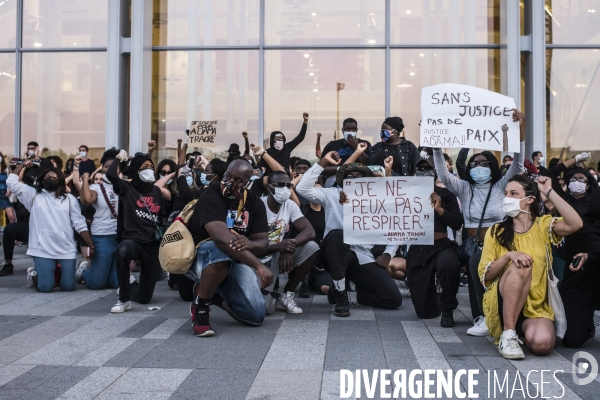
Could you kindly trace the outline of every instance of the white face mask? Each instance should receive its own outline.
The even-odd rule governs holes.
[[[545,158],[543,157],[539,157],[538,160],[539,163],[543,163],[545,160]]]
[[[355,137],[357,136],[357,132],[347,131],[343,131],[343,135],[345,140],[347,141],[349,138],[350,137]]]
[[[273,196],[276,201],[281,204],[288,200],[290,198],[291,194],[291,189],[284,187],[281,188],[277,187],[276,189],[275,187],[275,192]]]
[[[107,184],[111,184],[111,183],[106,176],[107,175],[103,175],[103,179],[102,177],[103,182]]]
[[[27,154],[29,157],[33,157],[35,154],[36,153],[32,150],[29,150],[27,153]]]
[[[284,145],[283,141],[281,140],[277,140],[279,141],[274,141],[273,147],[277,150],[282,150]]]
[[[421,151],[420,153],[420,157],[423,158],[427,158],[428,154],[426,151]]]
[[[79,154],[82,158],[85,158],[87,154],[88,153],[84,151],[80,151]]]
[[[154,171],[151,169],[146,169],[139,171],[139,173],[140,178],[143,182],[147,182],[150,183],[155,182],[155,180]]]
[[[520,207],[520,201],[527,199],[532,196],[529,196],[524,198],[520,199],[505,197],[503,201],[503,210],[506,215],[513,218],[522,212],[529,213],[531,212],[523,210]]]
[[[577,195],[585,194],[587,187],[586,183],[575,181],[577,182],[570,182],[568,186],[569,189],[572,194]]]

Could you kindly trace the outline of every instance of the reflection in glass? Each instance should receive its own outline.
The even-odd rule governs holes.
[[[443,0],[429,1],[395,0],[391,3],[391,44],[478,44],[499,43],[500,0]]]
[[[203,0],[154,0],[153,39],[153,45],[158,46],[188,45],[201,46],[252,45],[258,45],[259,35],[259,0],[233,0],[225,1]]]
[[[106,114],[106,91],[107,57],[105,52],[77,52],[73,53],[23,53],[22,108],[22,143],[37,141],[41,147],[48,147],[52,151],[48,154],[57,154],[65,160],[78,152],[78,146],[85,144],[90,148],[90,155],[95,161],[99,160],[105,148]]]
[[[282,131],[289,140],[297,135],[302,125],[302,112],[308,112],[310,116],[306,138],[295,150],[293,155],[311,160],[315,159],[315,147],[317,132],[322,133],[321,150],[330,141],[336,139],[337,115],[337,82],[344,83],[344,89],[339,92],[339,114],[342,121],[350,116],[358,121],[359,137],[372,142],[378,140],[380,127],[385,117],[385,83],[384,50],[356,50],[273,50],[265,51],[265,140],[268,140],[270,133],[277,130]]]
[[[1,3],[0,6],[0,48],[16,48],[16,24],[17,0],[8,0]]]
[[[600,29],[598,29],[600,22],[600,0],[580,0],[576,1],[566,0],[545,0],[547,43],[558,44],[600,44]]]
[[[108,13],[108,0],[81,1],[67,0],[23,0],[23,48],[78,47],[107,47]]]
[[[579,50],[561,50],[556,49],[547,51],[548,71],[547,81],[550,85],[547,91],[548,139],[548,155],[547,159],[561,155],[563,159],[583,151],[594,151],[592,160],[599,161],[600,153],[600,136],[599,132],[600,122],[600,58],[600,51],[591,49]]]
[[[217,128],[216,147],[202,150],[203,154],[209,158],[216,155],[226,160],[226,151],[231,143],[240,143],[243,154],[243,144],[242,131],[248,132],[250,142],[258,145],[258,50],[248,51],[154,51],[153,56],[153,100],[152,104],[153,126],[153,138],[157,137],[158,158],[174,158],[178,139],[185,139],[185,130],[189,128],[191,122],[202,120],[218,121]]]
[[[473,49],[404,49],[402,50],[391,50],[391,113],[402,117],[404,121],[406,138],[412,141],[418,146],[419,140],[419,123],[421,115],[420,105],[422,88],[440,83],[454,83],[470,85],[500,93],[500,50]],[[457,153],[459,149],[449,149],[451,154]]]
[[[265,44],[270,45],[360,44],[385,44],[385,0],[307,0],[293,1],[265,0]]]
[[[15,86],[16,77],[15,62],[15,57],[14,53],[2,53],[0,56],[0,151],[6,156],[14,154],[14,138]]]

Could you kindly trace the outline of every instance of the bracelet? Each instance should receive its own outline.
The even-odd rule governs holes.
[[[550,194],[553,190],[553,188],[550,188],[548,192],[546,194],[546,198],[549,199],[549,196]]]

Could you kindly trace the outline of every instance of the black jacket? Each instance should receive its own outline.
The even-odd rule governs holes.
[[[295,138],[288,142],[285,135],[279,131],[272,132],[270,136],[270,148],[265,151],[285,169],[287,170],[290,162],[291,153],[305,138],[307,130],[307,124],[303,123],[300,132]],[[282,149],[278,150],[273,147],[275,134],[281,134],[283,137],[284,145]],[[262,158],[258,167],[264,167],[266,176],[273,171]]]
[[[416,146],[410,141],[403,137],[398,145],[398,152],[400,155],[402,166],[402,171],[401,176],[414,176],[416,171],[416,166],[419,156],[419,152]],[[369,156],[369,165],[376,165],[374,162],[377,156],[382,150],[382,142],[379,142],[372,146]]]

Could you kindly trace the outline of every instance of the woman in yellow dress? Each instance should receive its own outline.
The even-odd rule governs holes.
[[[555,342],[554,313],[547,301],[547,250],[550,254],[550,268],[552,263],[550,245],[558,243],[566,236],[580,229],[583,223],[576,211],[553,191],[550,178],[540,176],[536,182],[519,175],[512,178],[506,186],[503,209],[506,216],[503,222],[494,225],[486,234],[482,257],[479,266],[479,277],[485,288],[483,307],[487,325],[492,336],[496,338],[499,351],[506,359],[523,359],[524,355],[520,345],[519,336],[524,337],[526,345],[537,355],[545,355],[553,349]],[[555,205],[562,218],[540,215],[540,193]]]

